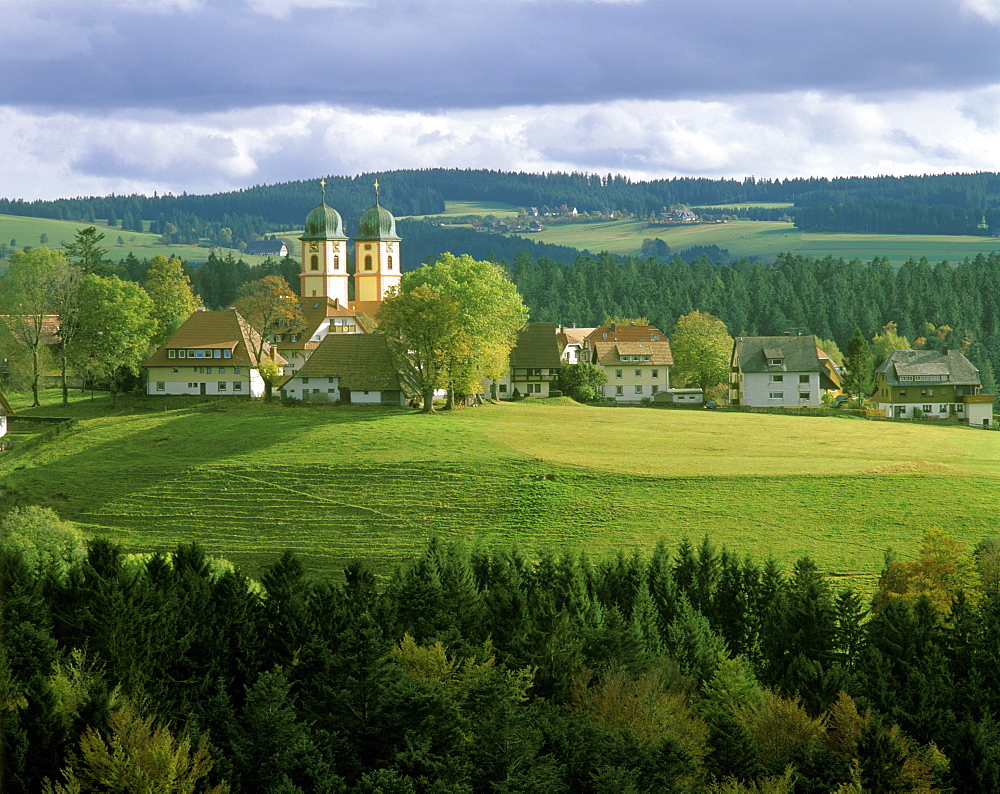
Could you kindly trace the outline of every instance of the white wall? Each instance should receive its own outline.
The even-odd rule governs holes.
[[[785,373],[743,373],[743,405],[761,407],[770,407],[817,406],[821,404],[819,381],[819,373],[783,372]],[[800,374],[808,377],[808,383],[799,383]],[[800,399],[799,393],[808,393],[808,399]],[[781,392],[781,398],[776,398],[769,395]],[[781,376],[781,381],[771,380],[775,376]]]

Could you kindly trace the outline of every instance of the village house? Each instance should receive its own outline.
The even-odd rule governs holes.
[[[0,440],[8,433],[8,416],[14,415],[14,410],[2,391],[0,391]],[[4,442],[0,441],[1,446]]]
[[[497,396],[501,398],[510,398],[524,396],[534,396],[547,397],[553,385],[558,379],[562,364],[557,336],[557,326],[552,323],[527,323],[518,334],[517,342],[510,354],[509,369],[503,378],[496,382]]]
[[[217,311],[199,310],[190,315],[172,336],[142,365],[147,374],[147,395],[181,394],[244,397],[261,397],[265,391],[265,384],[259,370],[262,358],[271,358],[281,368],[288,362],[267,342],[262,340],[259,335],[234,308]]]
[[[575,328],[560,327],[557,334],[557,338],[561,353],[561,359],[564,365],[581,363],[587,360],[583,352],[586,338],[596,328]]]
[[[391,357],[386,336],[382,334],[329,334],[319,344],[300,371],[281,382],[282,397],[319,402],[362,403],[401,406],[406,405],[406,396],[402,388]]]
[[[271,336],[268,341],[279,350],[280,354],[287,360],[286,375],[293,375],[302,368],[313,352],[328,334],[344,334],[369,333],[370,329],[365,315],[360,315],[341,305],[337,299],[325,298],[298,304],[304,319],[304,323],[295,328],[286,328]]]
[[[784,336],[740,337],[735,340],[731,356],[729,401],[731,405],[768,407],[819,406],[823,392],[839,390],[839,377],[835,381],[836,371],[827,355],[818,349],[814,335]]]
[[[254,241],[248,242],[245,252],[247,254],[262,256],[275,256],[283,258],[288,256],[289,251],[287,246],[284,241],[276,239],[265,239],[267,240]]]
[[[619,402],[636,402],[669,388],[669,369],[674,361],[667,336],[652,325],[631,325],[623,326],[611,325],[596,328],[585,339],[584,359],[602,368],[607,377],[604,393],[605,398]]]
[[[910,419],[920,416],[931,419],[949,419],[972,425],[990,427],[993,421],[993,395],[983,394],[979,372],[966,357],[956,350],[945,348],[941,350],[911,350],[895,351],[875,372],[876,391],[872,399],[878,411],[891,418]]]

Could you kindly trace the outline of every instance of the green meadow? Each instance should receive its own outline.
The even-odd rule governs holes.
[[[526,550],[572,546],[596,557],[619,550],[649,552],[661,538],[673,547],[684,536],[698,542],[703,536],[761,560],[771,554],[786,567],[806,553],[823,569],[865,591],[872,589],[887,548],[911,556],[925,531],[938,526],[971,547],[1000,525],[1000,445],[993,433],[957,427],[700,411],[587,407],[559,399],[492,405],[430,417],[399,409],[212,402],[182,399],[143,400],[112,414],[101,399],[76,403],[67,413],[81,417],[76,429],[44,447],[0,459],[0,484],[26,502],[48,506],[94,535],[116,539],[133,552],[167,549],[191,540],[257,574],[287,548],[297,553],[316,576],[334,576],[348,559],[365,558],[383,573],[421,548],[431,537]],[[22,414],[60,415],[59,408],[24,409]]]
[[[778,253],[791,252],[816,258],[831,256],[835,258],[870,260],[876,257],[884,257],[897,267],[908,259],[925,257],[934,263],[946,260],[953,262],[1000,250],[1000,239],[976,236],[802,233],[789,222],[767,221],[732,221],[725,223],[659,226],[636,220],[620,220],[566,223],[551,223],[542,217],[543,231],[523,235],[529,239],[597,252],[604,251],[622,255],[638,255],[645,238],[661,238],[677,252],[696,246],[714,245],[729,250],[734,257],[757,256],[772,260]],[[429,219],[491,214],[512,219],[516,216],[516,206],[486,202],[459,202],[447,201],[445,212],[434,216],[415,216]],[[786,203],[745,203],[741,204],[712,205],[719,209],[735,209],[748,206],[771,208],[793,206]]]
[[[93,224],[76,221],[67,221],[0,214],[0,241],[8,247],[20,249],[42,245],[42,234],[47,235],[46,247],[59,250],[65,242],[71,242],[78,230],[93,225],[106,236],[100,245],[108,251],[108,257],[115,261],[125,258],[130,252],[140,259],[148,259],[157,254],[176,256],[187,262],[200,263],[205,262],[213,249],[190,245],[160,245],[159,235],[122,230],[116,227],[110,227],[99,221]],[[234,250],[234,255],[241,256],[250,266],[262,262],[265,257],[246,255]],[[224,256],[230,249],[216,249],[218,255]],[[6,264],[7,259],[0,259],[0,263]],[[13,239],[17,245],[10,245]]]

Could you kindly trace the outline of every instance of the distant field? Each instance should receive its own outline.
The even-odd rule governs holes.
[[[0,464],[0,481],[30,502],[50,506],[94,534],[115,538],[139,552],[193,540],[257,573],[285,548],[296,551],[316,575],[334,575],[349,558],[366,558],[384,573],[434,536],[499,547],[514,544],[528,551],[570,545],[597,556],[619,549],[650,550],[661,537],[673,546],[681,537],[704,537],[760,559],[771,554],[787,567],[803,553],[859,588],[871,590],[887,547],[912,554],[923,531],[938,526],[971,546],[1000,526],[1000,447],[994,434],[965,428],[715,412],[583,407],[558,401],[528,401],[428,417],[401,410],[359,407],[290,407],[248,403],[140,402],[140,410],[109,417],[101,400],[71,409],[84,417],[77,431],[45,449]]]
[[[100,222],[89,224],[77,221],[65,221],[0,214],[0,243],[20,249],[42,245],[40,236],[46,233],[48,240],[46,246],[53,249],[61,248],[64,242],[72,241],[78,230],[93,225],[106,236],[100,245],[108,250],[108,257],[116,261],[126,257],[131,250],[138,259],[148,259],[156,254],[175,255],[188,262],[205,262],[212,249],[188,245],[159,245],[159,235],[124,231],[115,227],[109,227]],[[251,265],[261,263],[266,258],[241,254],[244,261]],[[229,249],[220,249],[220,253],[224,255]],[[11,239],[16,240],[16,246],[11,246]],[[117,244],[120,236],[123,244]],[[0,259],[5,265],[7,259]]]
[[[876,257],[886,257],[897,267],[911,257],[918,259],[925,255],[932,263],[944,260],[959,262],[964,258],[1000,250],[1000,239],[971,236],[926,235],[918,236],[863,234],[819,234],[799,232],[791,223],[764,221],[733,221],[722,224],[697,224],[678,226],[653,226],[637,221],[610,221],[590,224],[553,225],[530,237],[546,242],[586,249],[596,252],[604,250],[620,254],[638,254],[644,238],[660,238],[674,250],[680,251],[693,246],[715,245],[728,250],[735,257],[756,255],[768,258],[783,252],[792,252],[813,257],[858,258],[866,262]]]
[[[738,203],[727,203],[717,204],[697,205],[721,209],[737,209],[745,207],[751,207],[767,209],[787,208],[794,207],[794,203],[790,202],[740,202]]]
[[[447,201],[445,211],[441,213],[435,213],[431,215],[413,216],[404,216],[410,219],[417,220],[428,218],[440,218],[457,217],[469,215],[490,215],[516,217],[518,206],[492,202],[462,201]]]

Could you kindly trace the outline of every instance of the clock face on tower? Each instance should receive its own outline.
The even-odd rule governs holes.
[[[318,242],[310,242],[309,247],[310,252],[318,252],[319,248]]]

